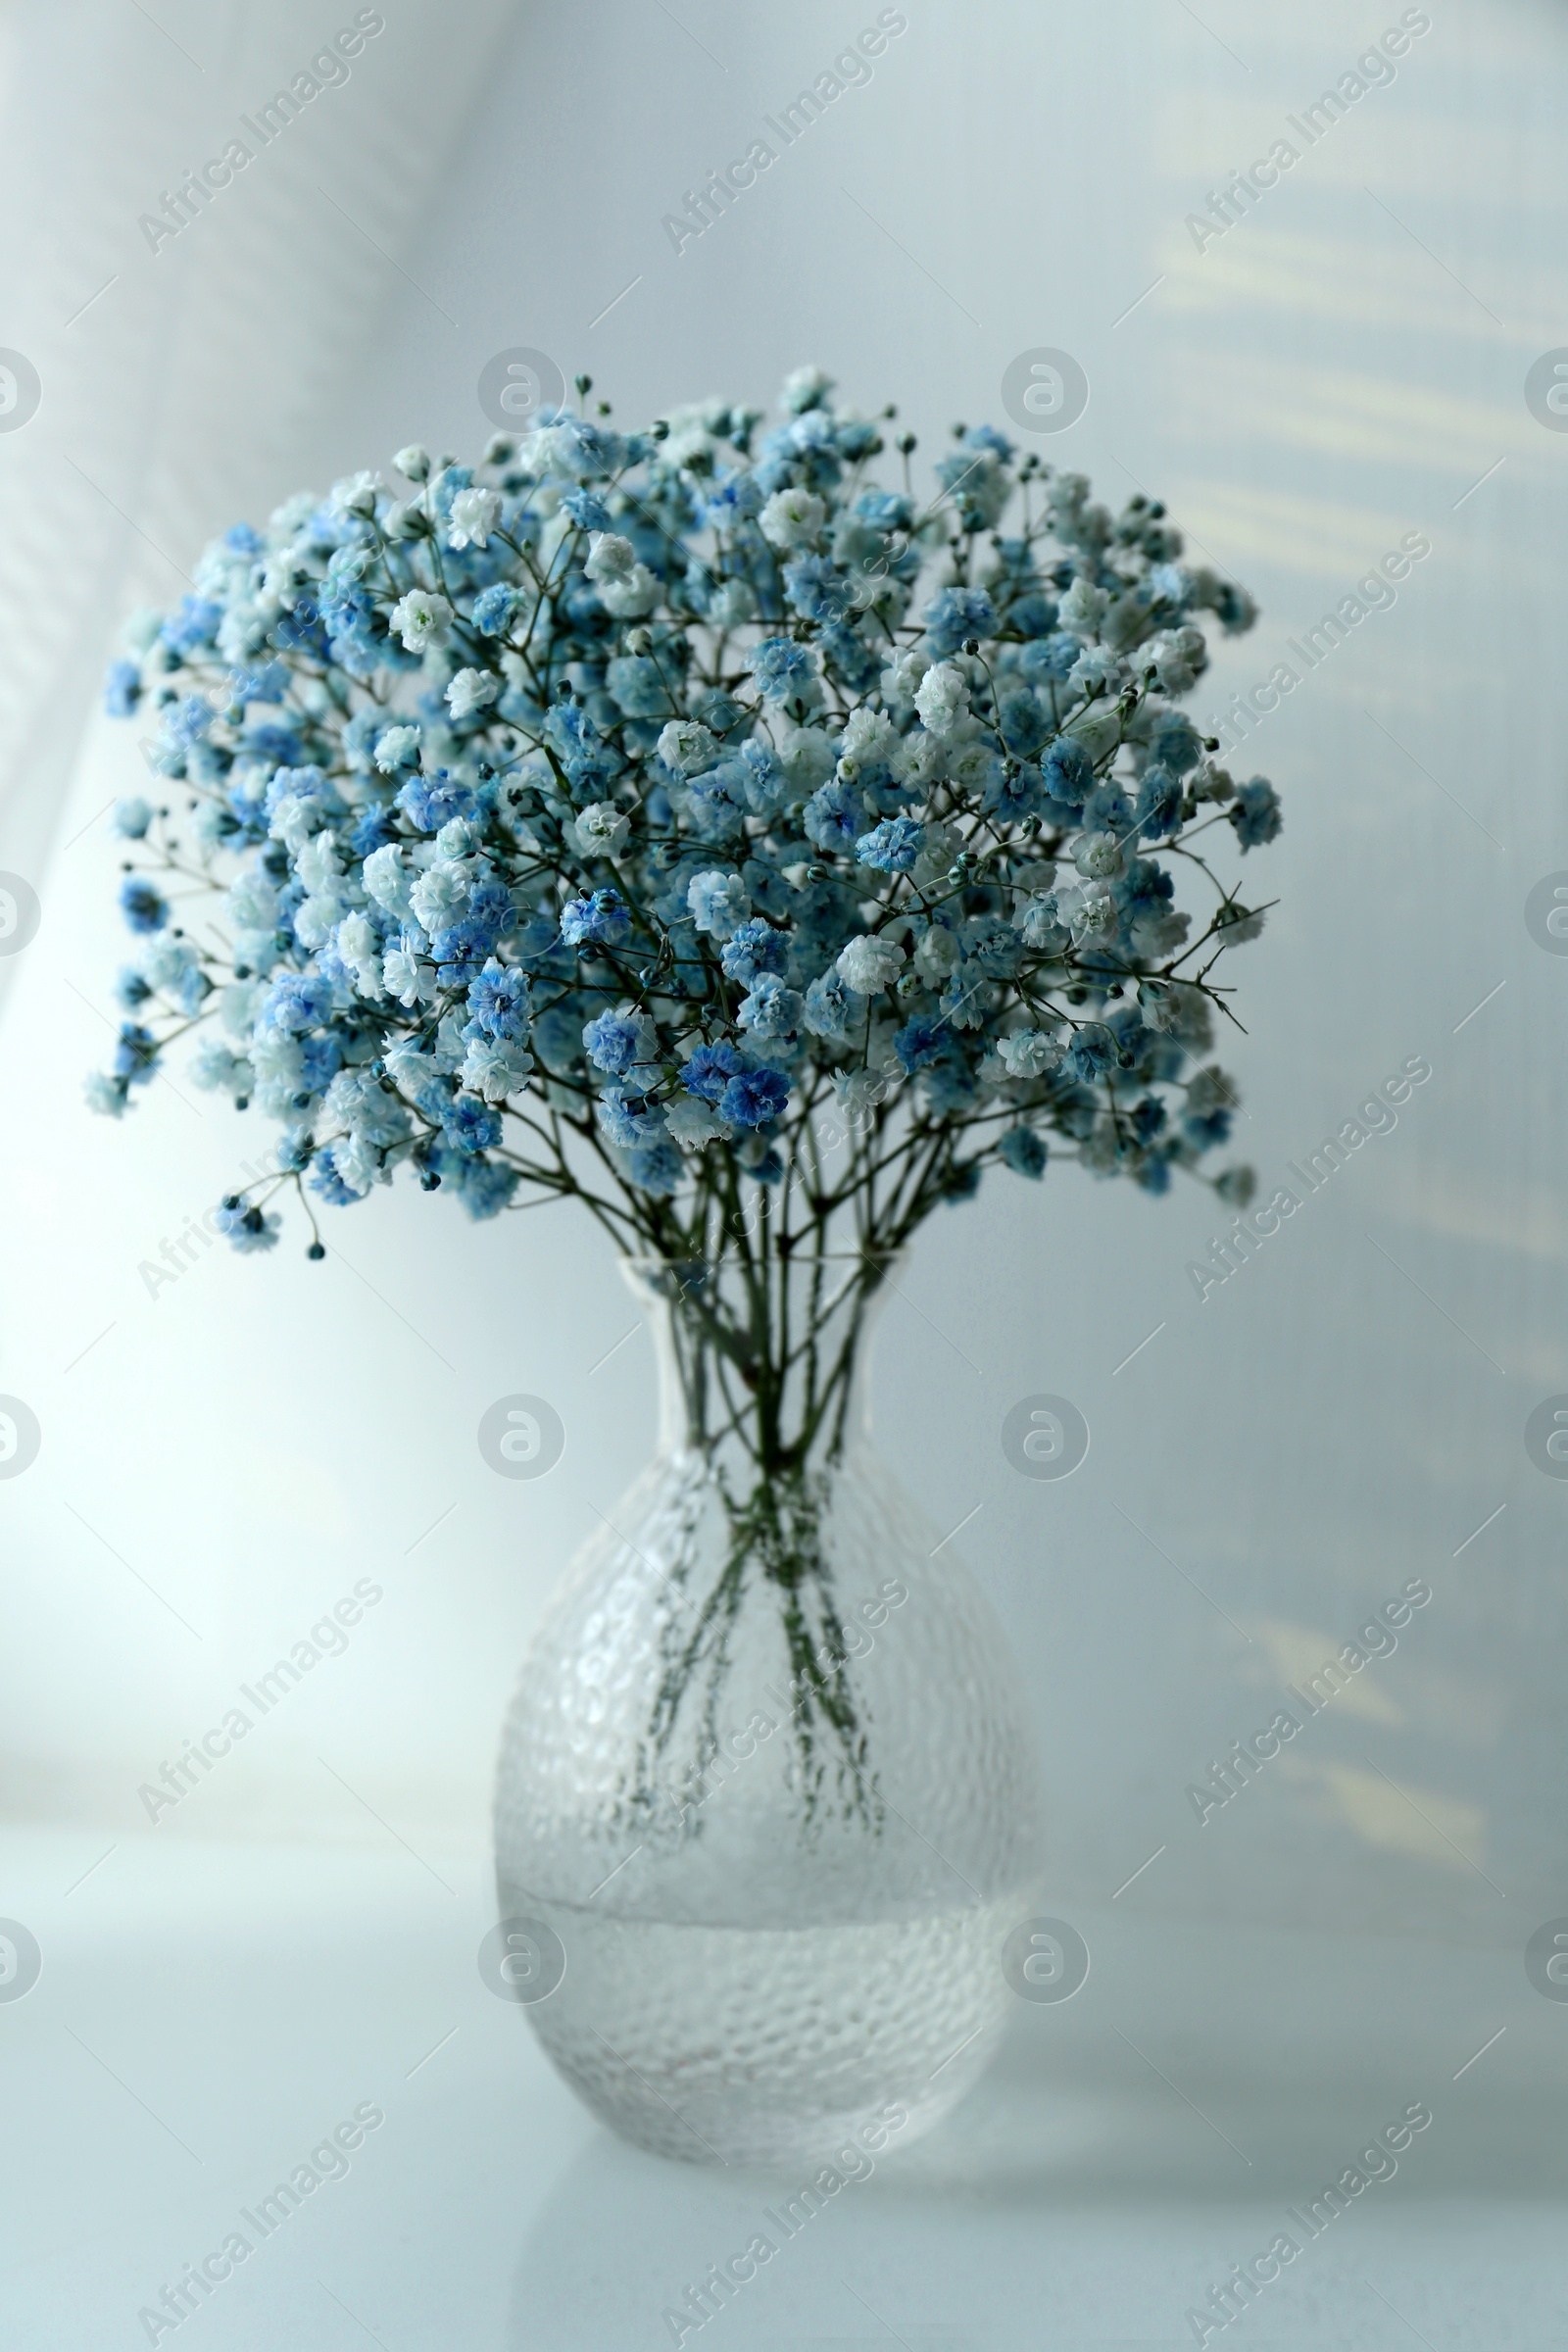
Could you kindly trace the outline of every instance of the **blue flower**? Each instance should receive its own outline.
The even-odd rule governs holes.
[[[386,810],[378,806],[371,806],[358,817],[350,835],[350,844],[355,854],[362,861],[397,838],[397,832]]]
[[[145,934],[160,930],[169,920],[170,906],[155,887],[141,876],[131,875],[122,882],[120,894],[120,906],[127,925],[132,931]]]
[[[1075,736],[1060,735],[1050,747],[1042,764],[1045,787],[1052,799],[1069,808],[1081,808],[1095,784],[1094,764],[1085,747]]]
[[[518,1170],[480,1157],[442,1153],[440,1172],[450,1178],[466,1214],[475,1221],[484,1221],[500,1213],[510,1202],[520,1181]]]
[[[607,532],[612,528],[610,512],[599,498],[585,489],[577,489],[565,494],[561,501],[562,508],[580,528],[586,531]]]
[[[1148,838],[1155,839],[1176,831],[1180,827],[1183,794],[1181,781],[1161,765],[1153,764],[1147,770],[1141,782],[1135,808],[1135,816],[1139,830]]]
[[[926,633],[934,656],[940,660],[957,651],[966,638],[985,639],[996,634],[997,616],[991,598],[983,589],[951,587],[940,592],[927,609],[924,618]]]
[[[628,716],[640,718],[666,718],[671,712],[670,691],[658,663],[648,657],[618,656],[608,663],[606,674],[607,689],[617,705]]]
[[[628,1183],[655,1198],[666,1198],[674,1194],[683,1180],[685,1171],[680,1152],[664,1137],[651,1145],[624,1152],[620,1161]]]
[[[491,957],[467,990],[468,1022],[464,1034],[466,1043],[474,1036],[507,1041],[521,1041],[528,1035],[531,993],[529,978],[515,967],[505,965]]]
[[[473,1096],[460,1094],[451,1104],[443,1121],[443,1136],[460,1152],[470,1154],[489,1150],[501,1141],[502,1125],[500,1115]]]
[[[923,843],[925,829],[918,821],[903,816],[886,820],[858,838],[856,847],[858,862],[888,873],[905,873],[913,866]]]
[[[1259,776],[1237,789],[1234,801],[1227,814],[1236,831],[1242,851],[1265,845],[1278,838],[1283,828],[1279,798],[1271,783]]]
[[[1020,673],[1033,683],[1048,684],[1065,680],[1083,650],[1077,638],[1065,631],[1047,637],[1044,643],[1032,643],[1024,649],[1019,662]]]
[[[831,969],[812,981],[806,993],[804,1019],[806,1027],[814,1035],[831,1042],[846,1042],[867,1000],[858,997],[850,991],[837,969]]]
[[[1224,1109],[1216,1109],[1206,1113],[1190,1113],[1182,1119],[1183,1134],[1200,1150],[1206,1150],[1227,1142],[1231,1132],[1232,1120],[1230,1112]]]
[[[752,917],[741,924],[721,949],[720,961],[726,975],[749,987],[762,973],[782,973],[787,967],[790,945],[789,935],[775,929],[760,917]]]
[[[1091,1022],[1079,1027],[1066,1055],[1066,1066],[1075,1078],[1088,1082],[1119,1067],[1121,1062],[1121,1049],[1113,1032],[1102,1023]]]
[[[614,889],[595,890],[591,896],[575,899],[564,907],[561,917],[561,935],[565,944],[574,946],[589,943],[613,946],[623,944],[630,937],[630,915],[624,902]]]
[[[662,1110],[650,1102],[644,1094],[619,1086],[604,1088],[596,1106],[600,1122],[610,1143],[619,1150],[632,1151],[652,1146],[663,1133],[664,1115]]]
[[[624,1076],[636,1066],[654,1062],[658,1056],[658,1040],[654,1022],[645,1014],[629,1010],[606,1011],[583,1028],[583,1045],[591,1061],[600,1069],[612,1076]]]
[[[214,1221],[220,1231],[242,1252],[264,1251],[275,1246],[280,1234],[280,1220],[256,1206],[247,1206],[240,1200],[231,1207],[225,1204],[213,1212]]]
[[[1015,1174],[1034,1180],[1041,1180],[1047,1168],[1048,1146],[1035,1131],[1025,1126],[1006,1130],[998,1143],[998,1155]]]
[[[790,988],[774,974],[764,972],[759,976],[738,1008],[736,1016],[739,1025],[762,1041],[783,1041],[797,1036],[805,1016],[805,997],[799,992]]]
[[[522,607],[522,600],[518,591],[508,583],[497,583],[484,591],[474,602],[471,615],[473,626],[480,634],[493,637],[505,637],[510,631],[516,615]]]
[[[1183,777],[1199,764],[1202,749],[1197,730],[1184,712],[1168,710],[1160,714],[1151,731],[1150,745],[1152,758],[1173,775]]]
[[[802,822],[808,838],[821,850],[848,854],[867,829],[872,813],[855,785],[837,777],[820,787],[808,801]]]
[[[113,831],[122,838],[139,840],[145,837],[155,812],[151,803],[138,796],[117,802],[112,818]]]
[[[135,1084],[145,1083],[154,1075],[159,1059],[159,1044],[153,1032],[141,1024],[127,1022],[121,1025],[113,1065],[116,1076]]]
[[[785,566],[783,575],[788,598],[795,611],[808,620],[825,622],[840,619],[851,608],[853,592],[850,582],[827,558],[808,555],[800,557]]]
[[[470,788],[452,779],[446,769],[438,768],[433,775],[418,775],[410,779],[397,794],[394,806],[421,832],[433,834],[453,818],[472,814],[476,805],[475,795]]]
[[[752,669],[759,691],[766,700],[781,702],[805,691],[815,674],[815,664],[809,648],[789,638],[775,636],[764,639],[752,651]]]
[[[172,652],[184,656],[211,645],[215,639],[223,617],[223,608],[217,603],[192,595],[181,597],[173,612],[165,620],[159,632],[159,642]]]
[[[906,1073],[911,1075],[933,1063],[951,1040],[945,1024],[925,1016],[915,1016],[894,1035],[894,1048]]]
[[[287,973],[274,983],[259,1016],[259,1026],[298,1034],[317,1028],[329,1019],[333,1002],[333,989],[318,972]]]
[[[310,1179],[311,1189],[321,1197],[330,1205],[339,1206],[353,1205],[365,1196],[344,1183],[337,1169],[332,1149],[329,1145],[317,1154]]]
[[[739,1072],[730,1078],[717,1102],[720,1114],[734,1126],[745,1129],[766,1127],[784,1111],[790,1093],[789,1081],[780,1073],[770,1068]]]
[[[111,717],[127,718],[133,715],[142,693],[140,670],[135,662],[122,659],[112,664],[107,676],[104,700],[105,712]]]
[[[711,1103],[718,1103],[728,1080],[745,1072],[746,1066],[733,1047],[722,1040],[714,1044],[699,1047],[686,1061],[681,1072],[682,1082],[687,1092]]]

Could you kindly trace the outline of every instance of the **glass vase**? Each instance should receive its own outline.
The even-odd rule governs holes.
[[[871,1322],[891,1269],[864,1257],[769,1255],[706,1265],[626,1260],[625,1272],[655,1333],[662,1401],[659,1453],[580,1553],[536,1631],[504,1730],[495,1808],[503,1974],[556,2066],[591,2109],[632,2142],[685,2160],[774,2163],[816,2155],[856,2132],[914,2137],[961,2097],[996,2050],[1010,2001],[1000,1947],[1038,1894],[1039,1824],[1033,1742],[1000,1625],[953,1548],[917,1511],[870,1446],[864,1373]]]

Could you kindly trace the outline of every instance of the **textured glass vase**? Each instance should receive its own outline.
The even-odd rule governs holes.
[[[1000,1947],[1037,1895],[1040,1826],[1032,1740],[999,1624],[968,1573],[871,1450],[862,1386],[870,1321],[888,1270],[865,1259],[822,1256],[697,1266],[636,1261],[626,1271],[656,1334],[662,1395],[660,1451],[576,1560],[536,1632],[503,1734],[496,1814],[499,1899],[512,1946],[506,1974],[555,2065],[597,2115],[639,2145],[692,2161],[771,2162],[816,2155],[865,2126],[910,2138],[955,2104],[995,2052],[1010,2001]]]

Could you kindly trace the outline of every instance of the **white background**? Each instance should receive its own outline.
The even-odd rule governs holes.
[[[960,1544],[998,1605],[1039,1711],[1055,1901],[1108,1957],[1058,2050],[1030,2017],[995,2134],[962,2118],[908,2178],[970,2181],[1000,2230],[1040,2192],[1221,2195],[1185,2095],[1257,2102],[1248,2162],[1295,2197],[1405,2099],[1428,2096],[1501,2024],[1506,2035],[1448,2093],[1425,2187],[1556,2195],[1565,2012],[1529,1991],[1520,1953],[1533,1928],[1566,1909],[1562,1490],[1526,1458],[1525,1418],[1568,1382],[1560,1042],[1568,968],[1525,932],[1528,890],[1567,861],[1558,540],[1568,445],[1526,412],[1525,370],[1558,341],[1567,30],[1557,7],[1454,5],[1242,221],[1200,253],[1183,221],[1399,17],[1394,5],[911,5],[907,32],[715,227],[677,257],[660,222],[877,13],[607,0],[549,11],[394,5],[356,68],[172,245],[149,254],[135,219],[350,18],[165,1],[155,10],[14,5],[3,24],[7,297],[0,331],[44,379],[39,415],[0,444],[0,863],[36,880],[43,926],[5,973],[0,1384],[40,1417],[39,1460],[0,1490],[4,1786],[18,1893],[0,1898],[45,1944],[45,1979],[1,2024],[59,2165],[85,2132],[102,2170],[66,2204],[48,2168],[32,2343],[133,2340],[142,2294],[215,2240],[145,2117],[65,2038],[74,2030],[247,2197],[341,2110],[312,2093],[322,2050],[395,2032],[398,2075],[482,1995],[473,1978],[495,1726],[541,1597],[652,1444],[651,1353],[604,1243],[568,1206],[481,1228],[411,1190],[331,1219],[326,1265],[212,1252],[151,1297],[140,1267],[231,1183],[268,1132],[171,1075],[117,1128],[80,1107],[80,1073],[105,1058],[116,961],[108,801],[139,782],[135,732],[89,716],[124,611],[173,599],[206,536],[418,438],[467,454],[489,433],[473,386],[493,351],[524,343],[590,372],[627,425],[709,391],[770,402],[787,368],[815,360],[865,409],[892,398],[934,457],[954,419],[996,418],[1007,361],[1042,343],[1070,349],[1091,378],[1089,413],[1044,455],[1086,470],[1111,504],[1143,485],[1264,609],[1194,698],[1207,719],[1412,529],[1433,552],[1237,755],[1284,793],[1286,835],[1247,867],[1282,904],[1236,964],[1241,1148],[1269,1189],[1410,1054],[1435,1075],[1238,1278],[1200,1302],[1183,1269],[1220,1228],[1194,1187],[1159,1203],[1054,1169],[1039,1191],[1004,1176],[923,1233],[880,1344],[878,1427],[913,1493]],[[667,2172],[608,2151],[501,2013],[408,2086],[399,2195],[342,2210],[388,2344],[503,2342],[505,2301],[564,2317],[604,2246],[560,2217],[609,2199],[630,2269],[582,2341],[657,2343]],[[1108,2206],[1085,2271],[995,2260],[994,2329],[1048,2309],[1094,2340],[1180,2341],[1182,2308],[1282,2225],[1144,2213],[1145,2303],[1104,2300],[1126,2246]],[[1411,1576],[1435,1598],[1289,1760],[1200,1831],[1182,1790]],[[154,1830],[136,1789],[366,1574],[386,1590],[349,1646]],[[1386,2290],[1436,2345],[1544,2291],[1523,2205],[1473,2279]],[[1007,1407],[1042,1389],[1073,1396],[1094,1432],[1086,1465],[1060,1487],[1016,1479],[997,1444]],[[1338,2252],[1248,2323],[1328,2342],[1395,2342],[1401,2326],[1337,2274]],[[473,1438],[484,1406],[514,1390],[548,1395],[569,1433],[563,1464],[537,1486],[493,1478]],[[279,2301],[260,2278],[199,2323],[217,2342],[354,2341],[355,2324]],[[956,2230],[898,2324],[965,2328],[979,2239]],[[822,2306],[725,2317],[740,2341],[851,2339],[876,2328],[824,2285]],[[48,2272],[128,2193],[122,2269],[68,2291]],[[462,2278],[438,2263],[434,2177],[467,2182]],[[581,2147],[533,2242],[515,2217]],[[703,2263],[728,2252],[727,2218],[697,2205]],[[346,2074],[342,2111],[394,2076]]]

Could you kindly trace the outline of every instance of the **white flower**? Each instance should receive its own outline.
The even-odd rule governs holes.
[[[774,548],[782,552],[805,550],[814,547],[820,536],[827,513],[824,500],[803,487],[791,485],[775,493],[762,508],[759,520],[762,534]]]
[[[572,830],[578,847],[585,856],[614,857],[629,833],[629,818],[611,802],[599,802],[585,808],[572,819]]]
[[[1188,692],[1206,665],[1206,650],[1201,632],[1194,626],[1184,626],[1152,636],[1140,651],[1141,662],[1155,668],[1159,685],[1165,693],[1175,696]]]
[[[347,1189],[362,1196],[368,1194],[375,1182],[390,1182],[390,1171],[383,1169],[379,1152],[360,1133],[351,1133],[333,1140],[331,1151],[333,1168]]]
[[[404,1036],[388,1049],[383,1057],[385,1069],[398,1085],[415,1091],[434,1073],[434,1064],[430,1056],[425,1054],[415,1039]]]
[[[958,719],[968,712],[968,688],[961,672],[951,662],[941,662],[926,669],[914,698],[916,709],[923,723],[932,734],[943,735],[950,733]]]
[[[1124,664],[1103,647],[1087,647],[1074,662],[1068,674],[1067,683],[1081,694],[1109,689],[1119,684],[1124,670]]]
[[[758,612],[758,600],[752,585],[744,579],[726,580],[710,596],[706,617],[710,626],[723,630],[739,626],[755,618]]]
[[[373,514],[376,493],[384,486],[380,476],[374,472],[361,471],[333,483],[328,502],[342,512],[365,515]]]
[[[1083,575],[1079,575],[1058,604],[1058,624],[1061,629],[1083,638],[1093,637],[1097,633],[1108,607],[1110,597]]]
[[[501,681],[494,673],[467,666],[457,673],[446,687],[445,699],[455,720],[461,720],[494,701],[500,691]]]
[[[362,912],[351,912],[339,923],[335,944],[338,956],[354,975],[357,993],[373,1001],[382,997],[380,969],[382,952],[380,940],[372,924]]]
[[[278,909],[277,894],[261,871],[251,869],[241,873],[226,893],[226,907],[229,918],[237,928],[244,931],[267,932],[275,926]]]
[[[438,859],[415,883],[410,895],[414,914],[424,930],[432,936],[460,916],[468,900],[470,874],[464,862]]]
[[[697,931],[726,941],[747,917],[751,907],[750,894],[740,874],[722,869],[705,869],[692,877],[687,887],[687,906]]]
[[[381,773],[390,773],[412,761],[420,740],[420,728],[416,724],[402,724],[389,729],[378,738],[374,748],[374,763]]]
[[[586,576],[597,584],[628,581],[636,568],[637,561],[632,543],[619,533],[590,532],[588,556],[583,566]]]
[[[409,1010],[419,1004],[432,1002],[439,992],[434,967],[422,961],[410,950],[400,947],[388,951],[383,961],[382,977],[385,990]]]
[[[248,1039],[254,1027],[260,1006],[269,993],[270,983],[260,978],[248,981],[229,983],[219,994],[220,1015],[224,1029],[237,1040]]]
[[[915,952],[914,962],[915,968],[922,978],[931,983],[940,983],[955,969],[960,959],[958,944],[953,933],[939,923],[933,923],[923,935]]]
[[[862,705],[852,713],[840,742],[841,757],[866,764],[878,762],[893,766],[902,747],[902,738],[890,719]]]
[[[718,756],[719,746],[710,731],[700,722],[689,719],[673,719],[662,728],[656,746],[658,756],[667,767],[682,775],[699,772],[711,765]]]
[[[858,994],[871,996],[879,993],[890,984],[906,958],[903,948],[889,938],[861,935],[847,944],[837,958],[836,967],[847,986]]]
[[[926,656],[917,649],[910,649],[897,655],[892,663],[881,672],[879,683],[884,702],[900,705],[912,703],[928,664]]]
[[[192,1082],[204,1091],[230,1090],[238,1096],[248,1095],[254,1080],[253,1068],[248,1059],[237,1055],[218,1039],[208,1038],[199,1046],[188,1066]]]
[[[305,842],[296,858],[296,874],[308,894],[325,894],[330,892],[340,877],[341,870],[336,852],[334,833],[325,829]]]
[[[1113,835],[1104,830],[1081,835],[1073,850],[1073,859],[1079,873],[1087,878],[1113,879],[1123,871],[1125,862],[1122,847]]]
[[[499,522],[502,507],[501,496],[493,490],[469,486],[459,491],[452,500],[448,543],[456,551],[470,545],[483,547]]]
[[[1103,882],[1090,882],[1082,889],[1059,889],[1054,894],[1058,921],[1076,935],[1097,934],[1114,929],[1117,918],[1116,905],[1110,890]]]
[[[808,797],[833,774],[836,762],[831,741],[823,731],[814,727],[803,726],[792,729],[779,748],[780,762],[791,793]],[[810,684],[820,694],[820,683],[813,679]]]
[[[876,1068],[861,1068],[835,1077],[835,1091],[840,1103],[853,1122],[884,1102],[898,1081],[899,1072]]]
[[[672,1102],[667,1109],[665,1119],[666,1132],[681,1149],[694,1152],[716,1138],[730,1141],[735,1131],[712,1106],[697,1098],[692,1097]]]
[[[534,1066],[532,1054],[514,1041],[474,1039],[468,1043],[461,1073],[461,1084],[465,1091],[481,1096],[488,1103],[500,1102],[522,1088]]]
[[[1131,927],[1131,942],[1137,954],[1152,960],[1163,959],[1185,944],[1190,927],[1190,915],[1178,909],[1141,914]],[[1235,934],[1226,933],[1226,945],[1233,944]],[[1261,916],[1255,920],[1261,928]]]
[[[293,930],[298,943],[309,951],[314,952],[325,946],[343,911],[336,894],[308,897],[296,910],[293,917]]]
[[[471,858],[481,846],[483,838],[483,826],[472,818],[455,817],[443,824],[434,837],[434,854],[436,858],[452,862]]]
[[[637,562],[629,575],[620,580],[607,580],[596,583],[601,601],[612,617],[625,619],[641,618],[654,611],[660,600],[662,590],[660,581],[645,564]]]
[[[1050,1073],[1059,1067],[1064,1056],[1061,1045],[1043,1030],[1031,1028],[1018,1031],[998,1040],[997,1051],[1008,1076],[1014,1079],[1033,1079]]]
[[[926,824],[919,854],[911,870],[912,879],[919,888],[927,889],[943,880],[952,864],[954,856],[959,845],[958,836],[950,826],[934,821]]]
[[[271,837],[282,841],[293,856],[298,856],[315,827],[318,824],[322,813],[318,802],[290,793],[282,796],[277,803],[270,827]]]
[[[781,405],[789,414],[799,415],[819,403],[833,387],[834,379],[817,366],[806,364],[790,372],[785,378],[782,388]]]
[[[418,588],[408,591],[393,608],[389,616],[389,625],[400,637],[406,650],[416,655],[446,643],[453,617],[453,608],[444,596]]]
[[[400,846],[392,842],[377,849],[363,862],[362,877],[367,893],[399,921],[413,920],[412,894],[413,877],[405,863]]]
[[[727,411],[721,401],[714,399],[701,404],[679,404],[665,413],[670,433],[661,448],[662,461],[670,466],[685,466],[711,450],[713,435]]]
[[[1013,923],[1027,945],[1038,950],[1065,944],[1055,907],[1051,898],[1044,892],[1024,897],[1014,910]],[[1042,876],[1048,892],[1052,878],[1049,871]]]

